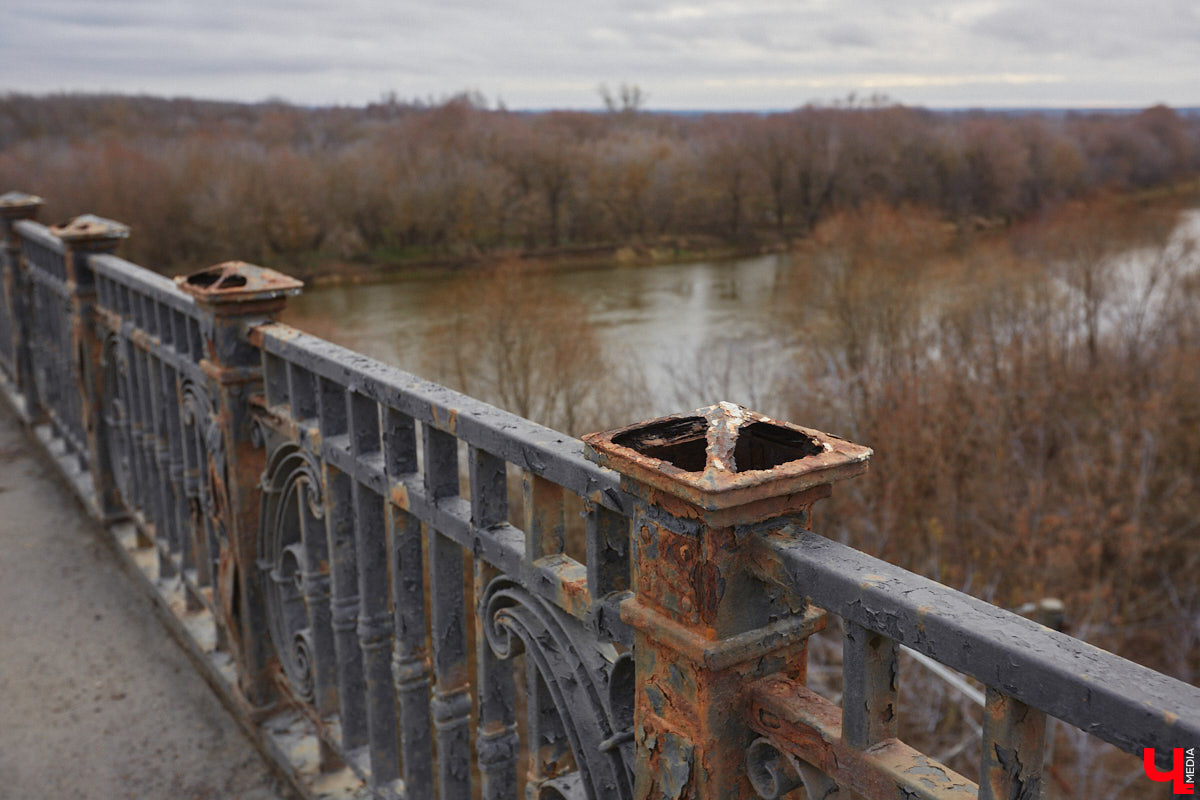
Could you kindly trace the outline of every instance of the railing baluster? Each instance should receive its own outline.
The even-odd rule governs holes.
[[[167,379],[172,389],[173,408],[168,409],[168,419],[170,434],[170,475],[174,499],[175,525],[178,531],[181,548],[181,567],[188,580],[185,593],[185,600],[190,611],[200,611],[203,605],[197,592],[201,584],[200,569],[196,566],[206,560],[202,521],[192,519],[189,502],[187,458],[185,452],[187,433],[182,422],[182,384],[176,370],[172,368]]]
[[[404,784],[409,797],[431,797],[433,793],[433,749],[430,701],[430,669],[427,647],[425,584],[421,521],[403,510],[392,506],[389,516],[392,551],[392,583],[395,635],[392,667],[399,708]]]
[[[331,615],[335,650],[342,746],[346,752],[362,746],[367,742],[365,699],[365,684],[362,671],[361,652],[356,636],[358,607],[357,578],[354,569],[354,535],[353,531],[352,478],[323,460],[323,476],[325,492],[325,517],[331,574]],[[335,382],[322,378],[319,382],[318,408],[323,446],[332,446],[348,433],[348,413],[345,389]]]
[[[395,692],[391,667],[393,618],[389,603],[388,578],[388,552],[386,535],[384,498],[359,483],[354,482],[360,606],[357,630],[364,664],[372,785],[385,786],[399,777],[397,719]]]
[[[206,421],[201,409],[188,409],[184,391],[183,379],[177,379],[177,391],[180,402],[177,415],[179,423],[183,493],[183,510],[188,518],[188,530],[192,532],[195,547],[194,560],[196,583],[198,587],[211,585],[209,546],[202,501],[203,482],[207,474],[203,467],[202,451],[198,434]],[[186,422],[190,413],[196,415],[191,425]]]
[[[162,362],[163,400],[168,452],[168,472],[172,509],[171,523],[175,533],[177,548],[185,575],[194,568],[195,556],[192,546],[184,483],[183,437],[180,410],[181,389],[176,369]]]
[[[329,546],[325,521],[315,513],[324,509],[315,507],[314,502],[324,503],[324,499],[313,496],[316,488],[305,483],[300,501],[301,536],[304,552],[302,585],[307,615],[308,633],[311,649],[314,707],[321,718],[327,718],[338,711],[338,667],[331,604],[331,569],[329,559]],[[311,372],[287,362],[286,373],[291,410],[296,419],[319,425],[318,382]],[[340,765],[340,759],[327,742],[322,740],[319,747],[320,768],[327,771]]]
[[[479,706],[476,739],[477,761],[482,781],[482,797],[486,800],[499,800],[516,796],[518,739],[515,720],[515,683],[512,660],[496,658],[487,639],[486,629],[492,622],[482,617],[487,611],[480,605],[477,610],[476,643]],[[507,469],[504,460],[472,446],[469,450],[472,525],[480,529],[508,521]],[[478,557],[474,562],[476,599],[481,603],[486,587],[500,572]]]
[[[356,573],[354,519],[352,478],[339,470],[325,464],[326,522],[331,570],[331,610],[337,668],[342,745],[345,751],[355,750],[367,743],[366,690],[362,664],[362,654],[356,634],[359,606],[358,585]]]
[[[315,514],[313,488],[305,484],[300,500],[301,537],[304,554],[302,580],[312,652],[313,702],[318,714],[326,718],[337,710],[337,667],[331,606],[331,584],[328,541],[325,521]],[[323,747],[322,761],[327,764],[333,760]]]
[[[565,546],[565,494],[561,486],[526,470],[523,474],[524,524],[526,536],[526,558],[532,561],[547,555],[562,553]]]
[[[558,777],[564,772],[570,748],[560,714],[544,678],[540,674],[533,658],[525,658],[525,675],[529,757],[527,780],[527,793],[534,797],[544,781]],[[526,470],[522,476],[524,508],[523,520],[526,537],[526,558],[531,561],[550,555],[562,553],[565,547],[565,493],[561,486]]]
[[[1045,747],[1046,714],[988,686],[983,728],[982,760],[980,769],[979,800],[1038,800],[1043,795],[1042,770]]]
[[[360,604],[357,628],[364,669],[372,785],[386,785],[399,777],[395,696],[391,667],[392,612],[389,608],[388,563],[384,499],[359,481],[353,483],[358,581]],[[381,455],[379,407],[375,401],[356,392],[348,394],[349,429],[353,456],[362,462]]]
[[[631,591],[631,559],[630,522],[629,518],[589,500],[585,500],[586,561],[587,581],[591,597],[590,623],[600,635],[628,643],[628,630],[620,620],[619,602]]]
[[[139,510],[147,523],[154,525],[154,505],[158,496],[156,483],[157,475],[152,465],[153,440],[152,425],[153,418],[149,406],[144,350],[133,341],[128,341],[126,345],[129,358],[129,371],[131,387],[132,420],[138,474],[138,502]],[[130,317],[135,326],[141,327],[140,309],[141,303],[140,295],[130,293]]]
[[[843,738],[852,748],[865,749],[880,742],[897,736],[898,726],[897,704],[898,646],[894,640],[871,631],[851,621],[844,621],[845,633],[843,639]]]
[[[166,384],[165,367],[156,355],[148,353],[147,358],[150,376],[150,392],[154,437],[154,466],[158,476],[159,502],[155,522],[169,555],[176,555],[180,549],[179,534],[175,526],[174,502],[170,471],[170,449],[164,393]],[[172,563],[173,574],[178,568]]]
[[[588,584],[594,600],[613,592],[621,592],[630,590],[630,519],[624,516],[588,500],[585,505],[585,519],[586,527]]]
[[[318,413],[316,384],[315,379],[311,372],[287,361],[286,366],[288,393],[292,417],[298,421],[312,421],[316,419]]]
[[[166,522],[166,482],[159,459],[159,420],[155,396],[158,383],[153,364],[154,358],[142,348],[135,346],[133,350],[138,376],[139,412],[143,420],[143,429],[141,438],[143,473],[148,478],[143,510],[146,521],[154,527],[155,548],[162,578],[176,575],[176,567],[170,556],[170,531]]]
[[[264,354],[263,358],[264,366],[264,391],[267,404],[272,406],[289,404],[289,385],[287,369],[287,364],[282,360],[269,354]]]
[[[150,455],[153,445],[153,437],[151,431],[151,417],[147,407],[143,353],[133,342],[127,340],[126,345],[129,362],[129,375],[131,411],[131,442],[137,478],[136,483],[137,507],[145,522],[153,526],[153,505],[157,496],[156,477],[151,465]],[[157,537],[157,530],[153,530],[154,536]]]
[[[429,545],[432,635],[435,681],[433,713],[437,735],[437,763],[439,796],[444,800],[470,797],[470,765],[469,718],[471,702],[467,676],[463,552],[456,542],[436,530],[431,530]],[[456,437],[428,425],[423,425],[424,478],[426,491],[433,502],[457,495],[459,482]]]
[[[425,575],[421,521],[406,511],[388,504],[388,535],[391,547],[391,581],[394,624],[392,671],[399,714],[404,787],[408,797],[431,797],[433,793],[433,751],[430,685],[430,667],[427,645]],[[415,424],[411,417],[391,408],[385,408],[382,435],[385,470],[390,484],[418,470]]]
[[[173,364],[170,370],[171,408],[169,414],[171,435],[172,467],[173,484],[175,489],[176,517],[182,543],[182,563],[186,574],[191,575],[194,581],[193,588],[198,588],[202,582],[200,565],[207,561],[207,543],[202,520],[194,520],[190,512],[188,477],[188,461],[186,453],[188,434],[183,423],[183,393],[184,377]],[[170,346],[173,354],[186,357],[187,339],[187,316],[177,310],[164,305],[170,332]],[[199,598],[189,591],[186,596],[191,610],[200,610]]]
[[[527,775],[528,796],[535,797],[538,790],[545,781],[561,776],[566,771],[571,750],[558,708],[546,682],[538,670],[533,657],[526,657],[525,662],[527,724],[528,728],[529,767]]]

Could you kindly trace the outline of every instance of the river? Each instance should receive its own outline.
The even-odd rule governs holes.
[[[713,400],[705,392],[722,392],[722,398],[753,404],[762,390],[756,380],[780,361],[782,353],[771,312],[791,271],[792,258],[784,253],[735,260],[648,266],[607,266],[546,274],[558,290],[583,300],[609,361],[625,370],[634,369],[645,382],[649,398],[648,414],[673,413]],[[459,273],[425,273],[381,283],[312,288],[290,301],[284,321],[392,365],[420,374],[428,370],[423,357],[426,336],[439,319],[441,294]]]

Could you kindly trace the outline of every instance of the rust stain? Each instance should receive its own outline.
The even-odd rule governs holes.
[[[391,503],[403,510],[408,511],[410,506],[407,488],[403,483],[398,483],[391,486],[390,497]]]

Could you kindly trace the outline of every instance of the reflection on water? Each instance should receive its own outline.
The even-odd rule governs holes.
[[[782,351],[772,324],[772,312],[792,264],[788,255],[771,255],[726,262],[706,262],[648,267],[611,267],[547,274],[559,290],[584,300],[611,363],[642,374],[650,396],[648,414],[672,413],[723,398],[752,404],[761,388],[754,386],[754,375],[738,362],[754,361],[760,370],[765,359],[778,359]],[[428,274],[380,284],[310,289],[290,302],[284,321],[385,362],[419,374],[427,371],[422,345],[431,326],[438,320],[440,293],[457,274]]]

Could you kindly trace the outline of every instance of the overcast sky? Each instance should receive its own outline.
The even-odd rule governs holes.
[[[0,5],[0,90],[43,93],[82,90],[252,100],[274,97],[305,104],[363,104],[393,91],[401,98],[440,96],[476,89],[494,104],[500,98],[509,108],[599,108],[598,84],[637,83],[649,97],[648,107],[663,109],[778,109],[876,92],[908,104],[935,106],[1093,106],[1200,105],[1200,0],[758,0],[685,2],[540,0],[444,0],[424,3],[411,0],[209,0],[203,3],[166,0],[8,0]]]

